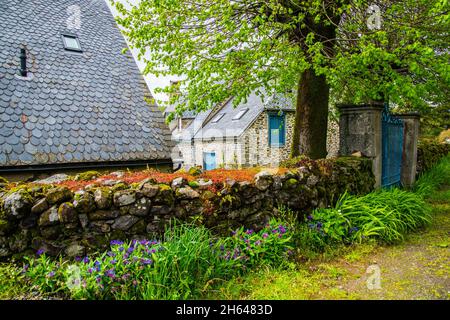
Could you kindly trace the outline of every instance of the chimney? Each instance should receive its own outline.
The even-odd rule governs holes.
[[[23,47],[21,50],[20,48],[20,59],[21,67],[20,72],[21,76],[26,77],[27,75],[27,60],[26,51]]]

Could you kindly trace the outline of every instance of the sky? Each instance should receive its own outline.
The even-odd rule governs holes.
[[[146,75],[144,77],[154,98],[157,100],[168,100],[167,96],[164,94],[157,94],[154,92],[155,88],[160,87],[164,87],[170,84],[170,80],[175,80],[178,78],[171,76],[157,77],[153,75]],[[143,72],[145,65],[143,62],[138,60],[137,55],[137,50],[131,48],[131,51],[134,57],[141,72]],[[110,8],[113,15],[117,15],[117,10],[110,4],[109,0],[105,0]],[[132,4],[137,4],[141,0],[119,0],[125,4],[128,2]]]

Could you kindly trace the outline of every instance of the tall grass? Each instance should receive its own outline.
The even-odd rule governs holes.
[[[442,158],[438,164],[420,176],[416,182],[413,189],[416,193],[426,197],[428,196],[441,185],[445,183],[450,185],[450,156],[445,156],[447,157]]]

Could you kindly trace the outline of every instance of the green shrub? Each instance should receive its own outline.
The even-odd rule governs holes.
[[[435,140],[425,140],[423,139],[419,141],[417,152],[417,173],[421,174],[431,169],[441,159],[449,154],[450,150],[450,144],[440,143]]]
[[[425,197],[430,195],[440,185],[444,183],[450,184],[450,156],[446,156],[436,165],[431,169],[420,175],[414,186],[413,190],[417,193]]]

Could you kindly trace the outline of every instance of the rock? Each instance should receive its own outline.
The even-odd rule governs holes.
[[[9,221],[8,220],[0,219],[0,235],[5,235],[10,232],[9,231],[11,227],[11,225]]]
[[[148,183],[144,183],[146,184],[143,184],[140,190],[143,195],[148,198],[152,198],[156,196],[158,194],[159,190],[159,186],[157,185],[152,184]]]
[[[68,188],[64,187],[56,187],[58,188],[53,188],[48,191],[46,195],[47,200],[50,205],[57,204],[64,202],[69,201],[72,199],[72,193]]]
[[[187,184],[187,180],[186,179],[182,177],[178,177],[178,178],[173,179],[171,185],[172,189],[174,189],[182,187],[186,185]]]
[[[109,174],[118,177],[116,178],[120,178],[124,177],[125,173],[124,171],[116,171]]]
[[[279,176],[274,176],[273,179],[273,189],[276,190],[281,190],[283,185],[282,180],[283,179]]]
[[[107,233],[111,231],[111,225],[104,221],[95,221],[91,223],[91,227],[96,231],[104,233]]]
[[[264,191],[266,190],[272,185],[273,181],[273,176],[270,172],[266,171],[261,171],[255,175],[255,185],[259,190]]]
[[[82,191],[77,191],[74,196],[74,200],[73,204],[76,211],[80,213],[86,213],[90,212],[95,211],[96,207],[94,197],[90,192]]]
[[[82,228],[86,230],[89,225],[89,220],[87,214],[79,214],[78,217],[79,220]]]
[[[78,215],[72,203],[68,202],[61,204],[58,209],[58,217],[60,222],[64,224],[73,223],[78,222]]]
[[[57,206],[53,206],[42,214],[39,219],[38,222],[39,227],[43,227],[48,226],[55,225],[59,223],[58,208]]]
[[[150,213],[153,215],[164,215],[168,214],[172,212],[172,208],[168,206],[164,205],[158,206],[153,205],[151,208]]]
[[[135,202],[136,200],[136,191],[134,190],[122,190],[114,193],[113,201],[115,206],[123,206],[131,204]]]
[[[172,205],[174,202],[174,195],[172,190],[169,186],[164,184],[160,184],[159,186],[159,190],[158,195],[154,197],[153,203],[159,204]]]
[[[151,200],[148,199],[144,197],[138,200],[133,204],[130,207],[128,212],[132,215],[139,216],[144,216],[148,215],[149,212],[151,207]]]
[[[120,180],[113,180],[107,179],[109,180],[104,180],[100,183],[104,186],[113,186],[124,182]]]
[[[208,180],[200,179],[198,181],[199,188],[205,188],[212,185],[213,184],[212,180]]]
[[[314,175],[310,175],[307,180],[306,185],[307,183],[307,186],[311,187],[317,185],[318,181],[319,183],[319,179],[318,177]]]
[[[28,214],[29,214],[33,201],[29,193],[25,190],[19,190],[7,196],[4,201],[3,207],[7,215],[14,218],[18,219],[22,218]]]
[[[52,256],[56,256],[62,251],[62,247],[58,246],[55,245],[55,244],[41,238],[36,238],[32,240],[32,248],[37,251],[41,250],[46,254]]]
[[[120,230],[125,231],[131,228],[139,219],[138,217],[130,215],[125,215],[127,216],[121,216],[115,220],[115,221],[112,226],[112,228],[116,230]]]
[[[20,221],[19,226],[22,229],[31,229],[37,226],[37,223],[39,219],[39,214],[33,214],[33,213],[24,218]]]
[[[143,234],[146,232],[146,228],[147,224],[143,219],[141,219],[133,225],[130,229],[129,232],[132,234]]]
[[[109,209],[112,205],[112,193],[110,189],[106,188],[99,188],[95,190],[94,195],[94,200],[98,209]]]
[[[176,195],[181,199],[195,199],[200,197],[199,193],[191,188],[189,187],[183,187],[185,188],[181,188],[176,191]]]
[[[26,232],[22,232],[10,237],[9,242],[9,246],[12,252],[21,252],[25,251],[28,247],[29,239],[29,234]]]
[[[92,221],[99,220],[106,220],[113,219],[119,216],[119,211],[114,209],[115,210],[96,210],[98,211],[88,213],[89,220],[94,220]]]
[[[79,242],[75,242],[71,244],[65,249],[65,254],[69,257],[80,257],[85,256],[86,252],[86,248],[78,243]]]
[[[361,151],[356,151],[352,153],[351,156],[360,158],[364,156],[363,155]]]
[[[70,177],[66,174],[56,174],[47,178],[39,180],[34,181],[34,183],[43,184],[53,184],[62,182],[68,180]]]
[[[46,199],[47,198],[43,198],[39,200],[38,200],[31,209],[31,213],[34,214],[40,214],[49,208],[49,205]]]
[[[51,226],[40,228],[40,232],[42,237],[46,239],[52,240],[56,240],[62,233],[61,226],[59,225],[53,225],[55,226]]]

